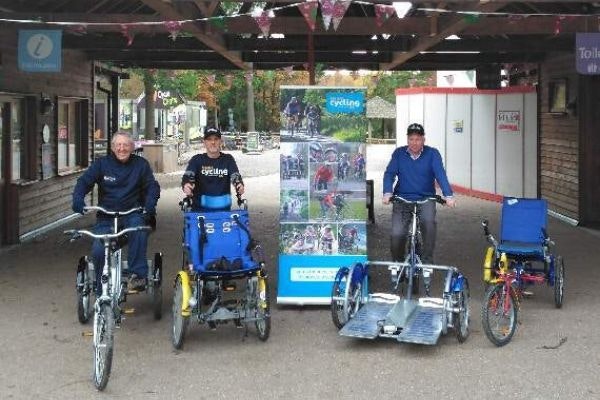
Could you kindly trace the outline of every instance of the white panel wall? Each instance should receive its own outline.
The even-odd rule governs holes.
[[[524,140],[524,197],[537,197],[537,188],[538,164],[537,160],[538,156],[537,152],[538,146],[537,133],[538,129],[537,122],[537,98],[536,93],[524,93],[523,133],[525,133]]]
[[[409,123],[409,103],[410,95],[404,95],[400,96],[396,96],[396,134],[397,146],[401,146],[406,144],[406,140],[405,136],[406,128]]]
[[[472,128],[472,174],[471,189],[488,193],[495,193],[495,138],[496,96],[480,94],[474,94],[472,99],[473,103]]]
[[[519,132],[513,133],[497,132],[496,137],[496,186],[497,192],[506,196],[523,196],[523,126],[522,122],[523,110],[523,95],[517,93],[497,96],[497,112],[506,111],[520,111],[521,115],[521,128]]]
[[[447,94],[427,94],[424,99],[424,106],[425,110],[423,123],[426,134],[426,145],[436,147],[441,153],[444,164],[446,163],[446,120],[440,116],[446,115],[447,98]]]
[[[445,165],[447,174],[451,183],[470,188],[471,184],[471,94],[448,94],[447,99],[446,130],[446,161]],[[462,124],[462,132],[456,132],[456,124]]]
[[[409,112],[407,124],[404,127],[400,132],[405,131],[408,124],[413,122],[423,124],[425,110],[424,105],[424,101],[425,95],[421,93],[409,95]]]

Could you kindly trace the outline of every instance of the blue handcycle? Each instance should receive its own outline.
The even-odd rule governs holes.
[[[350,267],[343,267],[337,272],[332,289],[331,308],[333,324],[339,329],[339,335],[356,338],[373,339],[379,337],[390,338],[402,342],[432,345],[436,344],[441,334],[446,334],[449,328],[453,328],[460,343],[464,342],[469,334],[469,287],[467,278],[454,266],[423,264],[419,256],[420,240],[418,205],[428,201],[444,202],[440,196],[419,201],[410,201],[397,196],[392,201],[408,203],[412,206],[412,219],[409,228],[407,245],[408,250],[405,262],[369,261],[362,263],[356,263]],[[373,267],[386,267],[390,273],[391,283],[391,291],[383,293],[368,293],[368,271]],[[435,270],[443,275],[441,297],[430,297],[429,293],[431,289]],[[419,280],[423,280],[426,296],[418,297]]]
[[[182,348],[189,322],[192,317],[200,324],[205,324],[212,329],[216,329],[218,325],[231,322],[238,327],[247,329],[250,324],[255,326],[258,338],[262,341],[267,341],[271,328],[270,303],[268,289],[268,280],[262,247],[250,234],[247,201],[238,197],[238,209],[227,211],[211,211],[193,212],[190,197],[180,203],[184,216],[182,270],[177,273],[172,310],[172,344],[177,350]]]

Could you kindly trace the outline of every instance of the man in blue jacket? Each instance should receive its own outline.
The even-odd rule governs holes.
[[[85,197],[97,183],[98,187],[98,205],[110,211],[124,211],[137,207],[144,207],[146,213],[134,213],[121,217],[119,229],[136,226],[151,225],[154,229],[156,225],[155,213],[158,200],[160,196],[160,187],[147,160],[139,156],[132,154],[134,150],[134,143],[129,134],[122,132],[116,132],[113,137],[111,143],[111,154],[96,160],[91,165],[77,181],[73,194],[72,210],[83,215],[85,204]],[[132,290],[145,290],[148,265],[146,256],[148,236],[147,230],[128,233],[128,263],[130,275],[129,286]],[[91,250],[97,279],[96,294],[101,290],[100,279],[104,262],[104,248],[101,240],[95,240]],[[97,216],[97,223],[94,229],[96,234],[111,233],[113,229],[113,218],[99,212]]]
[[[385,171],[383,179],[383,204],[389,204],[393,195],[400,196],[410,201],[423,200],[436,194],[435,185],[436,180],[441,189],[447,205],[452,207],[456,205],[451,187],[448,180],[439,151],[432,147],[424,145],[425,139],[425,132],[422,125],[414,123],[407,127],[407,146],[400,147],[395,150]],[[405,203],[393,203],[391,249],[393,261],[400,262],[404,261],[407,236],[410,223],[412,219],[412,206]],[[418,210],[420,220],[422,237],[421,260],[424,264],[432,264],[436,237],[436,203],[432,200],[420,205]]]

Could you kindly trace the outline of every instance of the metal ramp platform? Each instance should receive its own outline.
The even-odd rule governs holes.
[[[395,303],[374,301],[369,301],[361,307],[354,317],[339,331],[339,334],[343,336],[359,338],[373,339],[379,336],[380,330],[380,321],[384,321],[390,310],[394,307]]]
[[[418,344],[435,345],[440,337],[442,329],[442,325],[443,309],[438,307],[426,307],[418,305],[408,319],[406,325],[397,338],[398,341]]]

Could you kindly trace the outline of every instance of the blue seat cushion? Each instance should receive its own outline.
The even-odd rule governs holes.
[[[542,244],[538,244],[521,242],[510,241],[506,241],[499,244],[497,248],[499,252],[503,252],[507,254],[507,256],[516,256],[536,258],[543,258],[544,254],[544,247]]]

